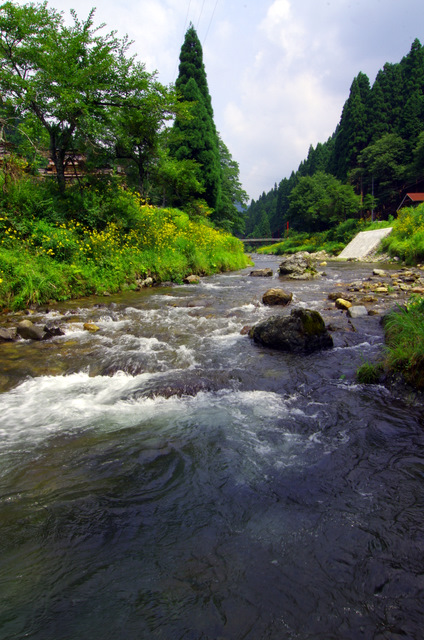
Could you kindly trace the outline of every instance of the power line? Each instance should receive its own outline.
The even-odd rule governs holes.
[[[183,33],[181,41],[182,43],[184,40],[184,38],[186,30],[188,18],[190,11],[191,4],[191,0],[189,0],[184,24]],[[176,78],[178,65],[178,57],[177,59],[173,77]]]
[[[189,0],[188,7],[185,20],[183,32],[183,40],[186,30],[187,22],[190,10],[191,4],[191,0]]]
[[[199,16],[197,24],[197,30],[198,32],[201,17],[202,15],[205,3],[205,0],[203,0]]]
[[[213,19],[218,2],[218,0],[216,0],[213,11],[212,12],[209,24],[207,29],[206,34],[203,41],[203,47],[205,43],[208,35],[211,24]]]

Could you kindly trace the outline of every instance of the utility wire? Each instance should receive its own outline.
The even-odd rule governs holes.
[[[215,13],[216,7],[217,9],[218,0],[216,0],[213,11],[212,12],[208,27],[203,42],[203,47],[205,43],[207,38],[212,21]]]
[[[200,22],[204,7],[205,3],[205,0],[203,0],[199,16],[197,24],[197,30],[198,32]]]
[[[190,11],[191,4],[191,0],[189,0],[184,24],[183,33],[181,41],[182,43],[184,40],[184,38],[186,30],[188,18]],[[178,57],[177,59],[173,77],[176,78],[177,74],[178,64]]]
[[[191,0],[189,0],[188,7],[185,20],[183,32],[183,40],[186,30],[187,22],[190,10],[191,4]]]

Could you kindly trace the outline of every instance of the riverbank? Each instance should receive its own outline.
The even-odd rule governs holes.
[[[206,275],[243,268],[249,264],[241,242],[230,234],[212,227],[206,219],[193,220],[185,213],[177,209],[162,209],[139,203],[135,194],[123,193],[122,198],[129,199],[134,208],[131,226],[127,228],[123,223],[109,222],[99,229],[94,229],[76,220],[58,223],[34,218],[23,220],[4,213],[0,218],[0,230],[2,238],[0,246],[0,310],[10,309],[14,310],[93,295],[111,294],[128,289],[135,290],[165,281],[180,282],[189,274]]]

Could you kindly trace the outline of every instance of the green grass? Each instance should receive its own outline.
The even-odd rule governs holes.
[[[153,207],[142,200],[138,194],[127,190],[117,183],[96,185],[81,190],[70,187],[64,200],[59,198],[52,186],[24,175],[5,180],[0,171],[0,283],[0,308],[20,309],[32,304],[41,304],[51,300],[65,300],[102,292],[114,293],[127,288],[135,288],[137,280],[151,276],[157,281],[169,280],[179,282],[190,273],[202,275],[243,268],[250,263],[241,242],[230,234],[213,228],[206,218],[194,221],[184,212],[177,209]]]
[[[383,364],[379,362],[373,363],[368,361],[364,361],[362,365],[358,369],[356,373],[357,379],[359,383],[364,384],[377,384],[381,379],[384,369]]]
[[[389,372],[401,372],[406,381],[419,389],[424,389],[424,298],[414,297],[406,307],[400,307],[396,312],[392,312],[386,319],[384,324],[386,340],[386,350],[384,364]]]

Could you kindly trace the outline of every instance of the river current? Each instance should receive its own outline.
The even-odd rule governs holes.
[[[295,640],[421,640],[424,636],[424,441],[422,404],[378,385],[357,385],[354,372],[364,360],[372,360],[384,345],[378,316],[363,318],[334,333],[335,349],[304,356],[285,354],[256,346],[241,330],[274,313],[289,313],[261,305],[262,294],[273,285],[294,291],[293,305],[314,308],[339,320],[343,313],[330,311],[326,293],[371,266],[333,264],[324,278],[308,283],[249,277],[249,270],[204,278],[199,285],[167,287],[54,306],[42,319],[65,326],[65,335],[43,343],[22,342],[0,346],[0,640]],[[256,266],[278,267],[278,258],[261,257]],[[93,321],[101,328],[95,335],[82,329],[84,322]]]

